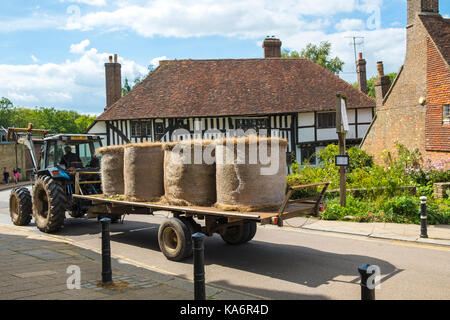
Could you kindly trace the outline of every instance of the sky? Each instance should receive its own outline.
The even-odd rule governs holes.
[[[299,51],[309,43],[319,44],[322,40],[332,43],[332,57],[337,56],[346,63],[340,77],[349,82],[356,82],[353,36],[357,52],[362,52],[367,61],[368,77],[376,76],[376,61],[384,61],[386,73],[398,71],[404,60],[406,42],[406,0],[169,0],[2,0],[0,15],[0,97],[7,97],[17,106],[30,107],[41,106],[75,110],[83,114],[100,115],[106,103],[105,92],[104,64],[110,55],[117,53],[122,67],[122,81],[127,78],[131,80],[146,74],[149,65],[156,67],[160,60],[181,59],[263,58],[261,44],[266,36],[275,36],[281,39],[284,49]],[[450,17],[450,0],[440,0],[440,13],[446,17]]]

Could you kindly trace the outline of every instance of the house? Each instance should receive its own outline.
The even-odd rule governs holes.
[[[281,58],[281,41],[272,37],[263,40],[264,58],[254,59],[174,60],[161,61],[159,67],[155,70],[140,84],[125,96],[121,98],[121,84],[120,65],[117,61],[117,55],[105,64],[107,101],[105,110],[88,130],[89,133],[101,135],[106,145],[112,145],[144,141],[170,141],[175,129],[183,128],[193,136],[196,122],[203,138],[212,138],[203,134],[208,130],[215,129],[221,132],[230,129],[254,129],[258,131],[265,129],[269,135],[284,137],[289,141],[288,152],[302,162],[312,156],[320,149],[331,143],[338,143],[335,127],[336,93],[344,93],[348,98],[348,111],[350,127],[347,145],[359,145],[373,118],[375,101],[367,95],[365,61],[361,55],[358,64],[361,91],[357,89],[329,71],[307,59],[291,59]]]
[[[407,0],[408,16],[406,31],[407,35],[407,47],[405,61],[392,85],[384,72],[382,62],[378,62],[378,76],[375,86],[376,93],[377,113],[361,145],[363,149],[375,156],[376,162],[383,163],[380,155],[383,150],[394,150],[394,143],[398,141],[411,150],[418,149],[426,160],[436,161],[445,159],[450,160],[450,117],[449,113],[450,99],[450,19],[443,18],[439,13],[439,0]]]

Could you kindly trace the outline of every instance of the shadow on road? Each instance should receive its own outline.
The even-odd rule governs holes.
[[[382,278],[386,279],[402,271],[397,269],[394,265],[386,261],[366,255],[338,254],[297,245],[280,244],[255,240],[243,245],[233,246],[224,243],[218,234],[205,240],[205,261],[206,265],[214,264],[267,276],[315,288],[321,285],[326,284],[340,276],[353,276],[353,281],[346,281],[356,283],[359,276],[357,270],[358,266],[366,263],[380,267]],[[126,221],[125,224],[111,224],[111,240],[117,242],[126,244],[154,251],[160,251],[157,238],[159,224],[138,221]],[[69,221],[59,234],[68,236],[87,233],[100,233],[100,225],[95,221],[84,222],[79,220],[75,222]],[[192,258],[179,263],[192,264]],[[80,229],[79,224],[83,223],[84,227]]]

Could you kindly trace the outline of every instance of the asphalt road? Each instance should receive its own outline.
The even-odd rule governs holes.
[[[379,266],[381,273],[381,288],[375,291],[377,299],[450,299],[450,248],[430,245],[392,241],[290,228],[279,228],[272,226],[260,227],[253,241],[240,246],[231,246],[224,243],[218,235],[206,239],[205,244],[206,279],[209,284],[271,299],[360,299],[359,275],[357,271],[358,266],[366,263]],[[162,272],[168,272],[192,280],[192,259],[181,262],[172,262],[166,259],[159,250],[157,239],[158,226],[165,217],[163,213],[156,216],[127,215],[124,224],[111,224],[112,253],[138,262]],[[92,248],[100,248],[100,226],[96,220],[68,218],[64,229],[56,234]],[[0,223],[9,223],[8,200],[9,191],[2,191],[0,195]],[[28,228],[33,232],[39,232],[32,223]]]

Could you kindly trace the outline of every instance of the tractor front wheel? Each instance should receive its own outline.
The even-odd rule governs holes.
[[[14,188],[11,192],[9,200],[9,204],[10,212],[11,219],[14,225],[20,226],[24,226],[29,224],[32,218],[32,203],[31,196],[29,190],[25,187],[18,188]]]
[[[43,232],[48,233],[56,232],[63,227],[64,223],[67,201],[66,195],[64,190],[60,183],[47,176],[43,176],[38,178],[35,183],[32,194],[33,211],[33,215],[38,229]]]

